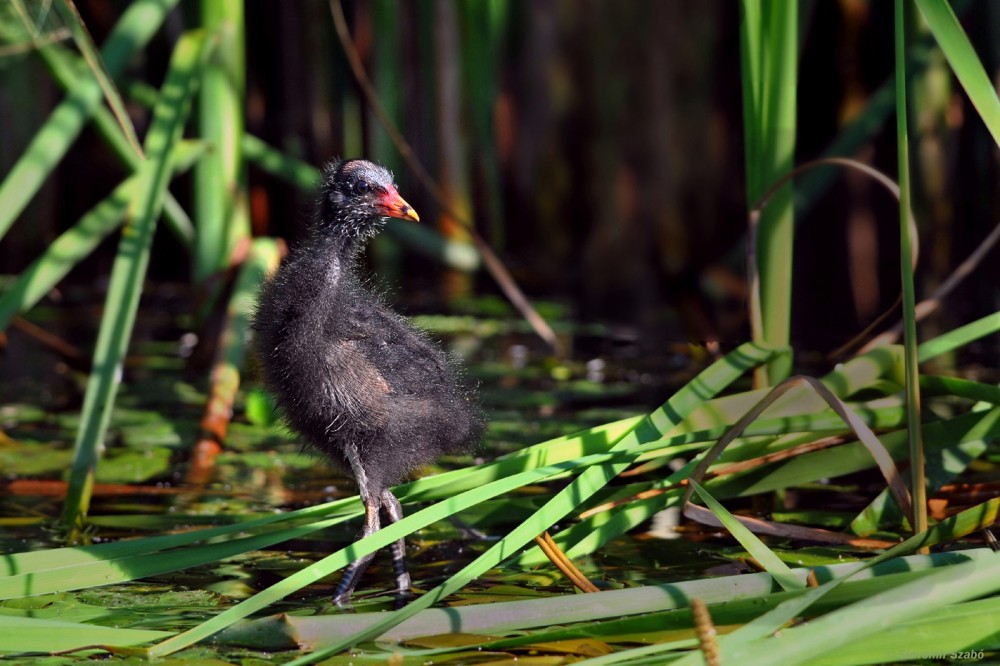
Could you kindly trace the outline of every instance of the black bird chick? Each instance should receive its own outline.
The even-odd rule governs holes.
[[[364,160],[337,161],[326,168],[311,234],[262,288],[254,320],[255,344],[265,384],[276,397],[289,425],[355,479],[365,508],[363,537],[380,529],[380,510],[391,524],[403,517],[400,503],[389,489],[419,467],[447,452],[465,451],[477,442],[484,427],[483,416],[459,381],[445,353],[379,300],[356,275],[357,259],[367,240],[379,232],[389,216],[418,222],[417,213],[399,196],[391,174],[385,168]],[[374,554],[356,560],[346,569],[333,598],[338,605],[348,600]],[[399,594],[409,592],[410,580],[405,561],[405,545],[402,539],[390,546]]]

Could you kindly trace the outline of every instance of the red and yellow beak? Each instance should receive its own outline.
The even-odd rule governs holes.
[[[395,188],[390,187],[386,192],[379,202],[382,214],[388,217],[398,218],[415,222],[419,222],[419,217],[415,210],[401,197]]]

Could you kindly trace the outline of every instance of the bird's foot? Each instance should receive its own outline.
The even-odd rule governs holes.
[[[402,594],[397,594],[393,601],[393,610],[400,610],[406,606],[409,602],[411,598],[411,594],[409,592],[404,595]]]
[[[400,573],[397,573],[396,577],[397,583],[397,593],[399,597],[406,598],[412,596],[411,589],[411,581],[409,573],[406,570]]]
[[[352,592],[347,592],[349,593],[338,594],[331,599],[332,604],[341,610],[345,610],[353,608],[352,599]]]

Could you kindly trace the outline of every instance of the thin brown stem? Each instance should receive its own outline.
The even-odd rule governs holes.
[[[849,158],[822,158],[799,165],[777,180],[761,197],[748,214],[747,272],[750,295],[750,324],[754,339],[761,339],[763,327],[762,319],[759,274],[757,266],[756,236],[757,228],[762,210],[784,184],[805,172],[821,166],[842,166],[865,174],[880,184],[899,202],[900,194],[898,185],[886,175],[866,164]],[[913,266],[916,266],[918,255],[917,236],[913,213],[909,211],[908,219],[911,230]],[[755,374],[755,382],[760,385],[759,380],[764,369],[756,369]],[[866,328],[862,335],[871,329]],[[853,339],[847,346],[853,345]]]
[[[542,551],[549,559],[577,588],[586,593],[600,591],[582,573],[554,541],[547,531],[534,539]]]
[[[63,27],[41,35],[34,37],[28,42],[11,44],[0,46],[0,57],[5,57],[18,55],[36,50],[44,46],[72,39],[72,35],[68,28]]]
[[[15,316],[11,321],[12,327],[31,337],[45,347],[60,355],[69,366],[77,370],[90,372],[90,362],[77,347],[39,326],[19,316]]]
[[[988,254],[1000,240],[1000,224],[998,224],[979,245],[937,288],[928,298],[915,305],[915,320],[919,322],[939,309],[947,296],[967,277],[977,268]],[[873,348],[895,343],[902,333],[904,324],[901,319],[892,328],[873,339],[860,349],[858,353],[863,353]]]
[[[63,11],[68,22],[74,38],[85,61],[89,66],[119,124],[121,129],[133,151],[141,158],[145,158],[142,146],[138,139],[134,126],[121,98],[93,40],[75,5],[73,0],[63,0],[56,6]]]
[[[559,340],[549,325],[537,312],[493,250],[477,231],[471,221],[451,206],[444,192],[414,153],[413,149],[389,117],[365,71],[360,55],[355,47],[349,31],[340,0],[330,0],[330,7],[338,39],[365,100],[410,169],[435,200],[438,205],[447,215],[467,228],[487,270],[508,299],[528,322],[535,332],[558,354],[560,350]]]

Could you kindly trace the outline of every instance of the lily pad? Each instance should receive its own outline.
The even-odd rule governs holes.
[[[156,447],[145,451],[129,450],[104,460],[98,467],[96,477],[98,482],[105,483],[137,483],[146,481],[166,474],[171,469],[170,460],[172,452],[168,448]]]

